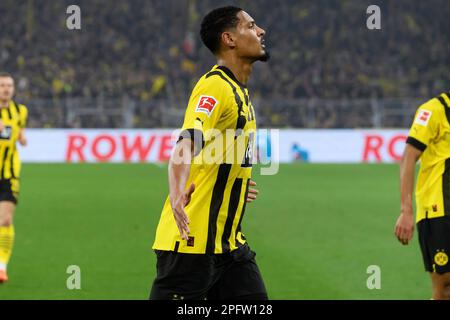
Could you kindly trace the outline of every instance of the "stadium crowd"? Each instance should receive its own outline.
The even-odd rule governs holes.
[[[71,98],[96,98],[100,96],[120,99],[125,96],[144,108],[184,108],[191,90],[198,78],[214,64],[214,59],[201,43],[198,30],[202,16],[211,9],[230,2],[208,0],[126,1],[111,2],[103,0],[61,1],[1,0],[0,8],[0,69],[12,73],[16,79],[19,99],[32,106],[35,99],[45,99],[51,102],[39,109],[39,113],[60,113],[61,101]],[[298,118],[303,114],[295,108],[283,107],[283,103],[300,99],[324,99],[328,100],[394,98],[410,97],[427,98],[449,89],[450,79],[449,69],[450,61],[449,20],[450,4],[449,0],[433,0],[433,5],[423,1],[380,1],[381,13],[381,30],[368,30],[366,25],[368,1],[344,0],[295,1],[248,0],[239,2],[267,32],[266,42],[273,58],[269,63],[256,65],[249,87],[262,124],[269,126],[308,126]],[[356,110],[352,117],[338,117],[336,108],[325,108],[317,111],[316,127],[359,127],[367,113]],[[69,30],[66,26],[66,7],[76,2],[82,11],[81,30]],[[149,120],[145,117],[160,117],[161,110],[137,113],[134,127],[158,126],[158,118]],[[43,123],[37,117],[31,126],[84,126],[78,122],[66,123],[61,115],[58,121]],[[120,122],[107,125],[120,127]],[[89,126],[97,126],[91,119]]]

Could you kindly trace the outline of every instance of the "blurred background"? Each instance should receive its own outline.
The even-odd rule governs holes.
[[[201,18],[215,7],[232,4],[243,7],[266,32],[266,43],[273,57],[268,64],[256,63],[249,84],[250,95],[255,109],[259,128],[281,128],[275,136],[258,133],[258,157],[280,166],[275,175],[264,175],[258,164],[251,174],[261,192],[257,201],[247,206],[244,221],[245,235],[254,249],[271,299],[430,299],[431,286],[423,267],[417,240],[407,247],[400,245],[392,234],[399,209],[398,165],[415,111],[420,104],[450,89],[450,0],[404,0],[386,1],[346,0],[284,1],[262,0],[224,1],[202,0],[0,0],[0,69],[15,76],[17,90],[16,101],[27,105],[29,112],[28,147],[19,149],[23,165],[20,201],[15,219],[17,234],[14,254],[8,270],[11,282],[0,287],[0,299],[146,299],[155,273],[155,256],[150,249],[163,204],[167,196],[167,164],[173,144],[172,131],[181,126],[189,95],[197,80],[215,64],[214,58],[202,44],[198,35]],[[82,274],[82,290],[67,290],[67,269],[70,265],[80,266]],[[66,28],[67,7],[74,4],[81,8],[81,31]],[[374,3],[381,8],[381,30],[368,30],[366,9]],[[372,290],[367,286],[368,266],[378,266],[382,273],[381,290]]]
[[[270,64],[256,64],[249,88],[253,102],[257,109],[259,127],[330,128],[358,128],[407,127],[418,104],[449,89],[450,77],[449,0],[415,1],[377,1],[382,11],[381,30],[369,31],[366,26],[368,1],[335,0],[327,1],[235,1],[189,0],[146,1],[140,0],[111,2],[103,0],[65,1],[1,0],[0,5],[0,69],[12,73],[17,81],[17,100],[29,106],[31,128],[134,128],[179,127],[190,92],[200,76],[209,70],[214,63],[212,55],[202,44],[198,34],[201,17],[215,7],[231,3],[245,8],[267,32],[267,42],[272,54]],[[66,29],[66,7],[72,4],[80,5],[82,15],[82,30]]]

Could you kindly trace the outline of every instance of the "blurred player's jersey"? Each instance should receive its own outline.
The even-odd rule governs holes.
[[[190,98],[180,135],[180,139],[191,137],[198,151],[194,158],[186,188],[193,182],[196,186],[190,202],[185,208],[190,221],[190,229],[189,240],[182,240],[174,218],[169,198],[165,202],[157,230],[153,249],[175,251],[183,253],[214,254],[229,252],[245,244],[246,240],[241,231],[241,223],[244,213],[255,148],[256,132],[255,112],[250,101],[247,88],[237,80],[229,69],[221,66],[214,66],[211,71],[204,75],[197,83]]]
[[[407,142],[423,152],[420,159],[421,163],[416,189],[417,222],[423,219],[440,217],[446,215],[450,215],[450,93],[444,93],[439,96],[430,100],[419,107],[415,116],[414,122],[410,130]]]
[[[28,111],[25,105],[17,104],[12,100],[7,108],[0,108],[0,119],[4,129],[0,131],[0,180],[18,178],[20,177],[21,164],[16,146],[16,143],[19,137],[20,130],[26,126]]]

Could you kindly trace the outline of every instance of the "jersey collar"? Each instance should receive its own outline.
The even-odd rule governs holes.
[[[221,70],[229,77],[241,87],[247,88],[247,86],[241,83],[235,76],[230,69],[224,66],[217,66],[216,70],[217,69]]]

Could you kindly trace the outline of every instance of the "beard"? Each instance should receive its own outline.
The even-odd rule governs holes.
[[[259,57],[258,61],[265,62],[269,61],[271,57],[270,52],[268,50],[264,50],[264,54],[263,55]]]

